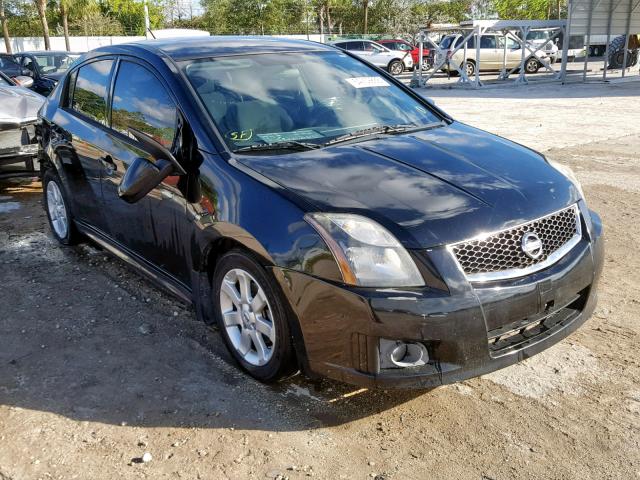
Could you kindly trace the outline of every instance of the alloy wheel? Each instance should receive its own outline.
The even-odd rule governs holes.
[[[273,322],[272,311],[264,291],[256,279],[243,269],[235,268],[227,272],[224,277],[220,289],[220,306],[225,329],[231,344],[240,356],[248,363],[255,366],[265,365],[273,355],[276,339],[275,323]]]
[[[526,64],[526,71],[529,73],[536,73],[538,69],[538,62],[534,59],[530,59]]]
[[[58,237],[63,239],[67,237],[69,225],[67,211],[62,194],[59,187],[55,181],[50,181],[47,185],[47,205],[52,227]]]
[[[466,73],[467,77],[471,77],[471,76],[475,75],[475,66],[473,63],[469,63],[469,61],[466,65]]]
[[[391,74],[394,75],[399,75],[403,72],[404,68],[402,63],[400,62],[393,62],[391,66]]]

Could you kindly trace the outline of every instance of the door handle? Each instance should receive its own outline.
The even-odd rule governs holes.
[[[117,167],[113,159],[110,155],[103,156],[105,157],[100,158],[100,162],[106,170],[107,174],[111,174],[115,172],[117,169]]]

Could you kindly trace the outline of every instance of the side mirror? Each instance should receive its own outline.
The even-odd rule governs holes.
[[[136,158],[127,170],[118,188],[118,194],[120,198],[129,203],[134,203],[140,200],[156,187],[168,176],[173,173],[180,175],[186,175],[186,172],[172,154],[162,145],[146,134],[134,128],[129,128],[129,131],[140,144],[142,144],[142,149],[148,153],[155,159],[155,163],[149,160],[141,157]]]

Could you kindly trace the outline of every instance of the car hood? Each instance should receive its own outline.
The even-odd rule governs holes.
[[[0,124],[11,125],[16,124],[20,124],[36,120],[38,111],[45,101],[44,97],[28,89],[16,86],[0,86]]]
[[[319,150],[273,156],[237,156],[240,162],[280,185],[305,208],[325,212],[352,212],[370,217],[390,229],[407,248],[423,248],[452,243],[481,234],[513,226],[558,210],[579,200],[575,185],[548,164],[542,156],[527,148],[480,130],[455,122],[450,125],[426,131],[381,138],[355,144],[339,145]]]

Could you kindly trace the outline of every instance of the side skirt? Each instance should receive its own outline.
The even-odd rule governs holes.
[[[178,298],[181,301],[190,305],[193,303],[192,290],[186,285],[164,271],[139,256],[122,245],[109,238],[101,232],[80,221],[75,221],[78,230],[106,250],[134,268],[138,272],[149,279],[159,287]]]

